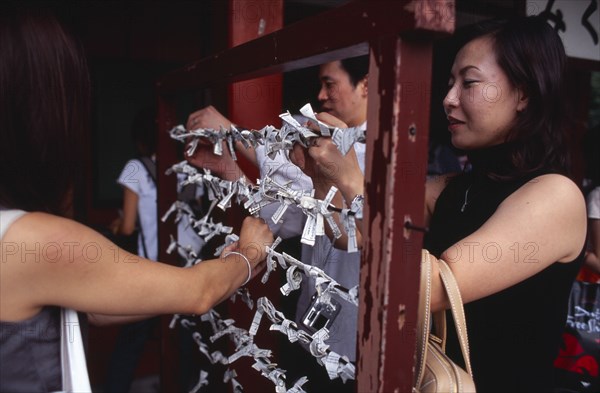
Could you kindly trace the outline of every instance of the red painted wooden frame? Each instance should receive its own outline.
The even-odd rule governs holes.
[[[364,240],[361,269],[357,368],[358,392],[411,391],[413,382],[416,316],[422,235],[404,228],[407,220],[417,226],[422,223],[424,210],[424,189],[427,161],[432,45],[436,35],[454,31],[455,9],[454,0],[418,0],[412,1],[358,0],[288,26],[283,29],[201,60],[164,75],[157,83],[160,128],[166,131],[175,125],[175,94],[220,83],[227,83],[306,67],[346,57],[370,53],[369,93],[366,174],[366,198],[364,214]],[[163,175],[168,166],[177,161],[176,148],[165,133],[160,133],[158,154],[159,190],[158,203],[159,211],[166,211],[176,197],[174,178]],[[168,234],[176,232],[173,225],[159,226],[160,260],[167,261]]]

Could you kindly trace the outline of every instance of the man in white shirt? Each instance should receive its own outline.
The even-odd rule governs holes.
[[[361,127],[366,128],[368,87],[367,82],[368,56],[359,57],[326,63],[320,66],[319,75],[321,86],[318,97],[321,106],[320,110],[340,120],[349,127]],[[303,245],[302,252],[302,261],[318,267],[343,286],[349,289],[359,284],[360,252],[349,253],[343,249],[333,247],[330,239],[325,236],[317,236],[314,248]],[[280,168],[275,176],[276,181],[294,180],[293,189],[317,189],[316,197],[323,199],[324,195],[318,195],[327,191],[331,184],[317,184],[322,179],[317,176],[311,179],[301,172],[298,167],[279,154],[273,161],[266,156],[262,147],[246,150],[238,144],[236,150],[243,154],[260,169],[262,177],[272,167]],[[356,362],[357,318],[358,308],[340,299],[341,308],[330,327],[330,338],[326,341],[332,351],[348,357],[351,362]],[[202,147],[189,161],[196,166],[208,168],[218,175],[229,180],[236,180],[244,174],[226,151],[218,160],[212,153],[212,145]],[[281,225],[275,226],[269,218],[278,206],[274,206],[269,209],[262,209],[261,216],[267,221],[274,233],[284,237],[302,234],[304,218],[299,209],[288,209]],[[213,106],[195,112],[190,115],[186,126],[188,129],[230,127],[232,123],[218,112]],[[325,370],[319,366],[321,370],[309,372],[309,391],[323,389],[326,385],[328,391],[354,391],[354,383],[342,384],[339,379],[329,382]],[[303,318],[311,304],[311,299],[315,291],[314,279],[303,279],[296,312],[296,321],[301,329],[308,329],[302,323]],[[363,174],[365,165],[365,145],[357,142],[354,146],[354,153]],[[341,197],[333,204],[341,203]]]

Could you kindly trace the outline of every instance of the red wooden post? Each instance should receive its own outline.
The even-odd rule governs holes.
[[[358,352],[358,391],[382,392],[387,391],[407,392],[412,390],[414,369],[416,317],[419,289],[420,253],[422,246],[422,234],[404,228],[407,222],[422,227],[424,212],[424,190],[427,162],[432,51],[432,38],[425,35],[401,34],[386,34],[370,40],[371,57],[369,79],[369,96],[366,169],[366,198],[364,223],[366,227],[362,257],[359,315]],[[423,1],[411,3],[415,28],[452,32],[454,28],[454,2]]]
[[[423,235],[403,229],[406,219],[419,226],[423,221],[424,189],[426,171],[429,117],[429,100],[432,46],[430,42],[409,41],[395,36],[388,36],[371,43],[371,60],[369,78],[369,106],[367,135],[365,224],[368,228],[362,254],[359,326],[358,391],[411,391],[415,348],[416,309],[419,286],[420,253]]]
[[[268,124],[277,126],[280,121],[278,117],[282,109],[282,75],[279,73],[231,83],[228,88],[228,115],[230,120],[236,124],[259,129]],[[228,17],[229,31],[229,48],[234,47],[281,29],[283,25],[283,0],[230,0]],[[238,375],[237,379],[247,392],[263,392],[273,390],[273,384],[251,368],[252,362],[247,359],[240,359],[234,367]],[[242,302],[226,303],[228,316],[236,320],[236,325],[243,327],[250,326],[255,310],[251,310]],[[269,297],[277,308],[281,296],[278,286],[272,281],[265,286],[258,279],[248,285],[251,293]],[[273,334],[260,334],[255,337],[258,347],[272,349],[275,359],[279,356],[278,342]],[[260,177],[259,170],[250,162],[244,159],[243,155],[238,154],[238,163],[248,178],[253,181]],[[228,224],[233,226],[237,234],[245,214],[238,206],[228,211]],[[260,51],[253,56],[264,56]],[[228,342],[231,352],[234,346]],[[240,62],[247,61],[243,58],[238,58]]]
[[[229,85],[228,112],[229,117],[234,123],[255,128],[261,128],[268,124],[277,124],[282,104],[282,78],[280,73],[233,83]],[[230,0],[228,17],[229,31],[229,47],[234,47],[280,29],[283,27],[283,0]],[[240,156],[240,165],[251,180],[255,180],[259,175],[258,170]],[[256,52],[255,56],[263,55]],[[239,61],[246,61],[242,57]]]

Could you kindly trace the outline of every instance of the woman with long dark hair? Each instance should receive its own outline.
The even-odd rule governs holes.
[[[265,256],[265,248],[273,239],[267,225],[259,219],[247,218],[243,223],[238,246],[219,258],[185,269],[150,261],[120,249],[96,232],[67,218],[77,180],[76,171],[81,165],[82,138],[89,124],[90,85],[85,61],[79,49],[55,19],[47,13],[23,9],[19,3],[8,2],[0,5],[0,236],[1,243],[0,284],[0,392],[61,391],[60,313],[62,308],[73,309],[87,314],[97,324],[132,321],[153,315],[167,313],[202,314],[227,297],[261,270]]]

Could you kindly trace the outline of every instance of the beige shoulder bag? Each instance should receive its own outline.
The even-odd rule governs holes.
[[[466,323],[462,301],[458,287],[451,270],[444,261],[439,260],[439,271],[445,289],[449,299],[463,356],[466,364],[466,371],[459,367],[445,354],[446,334],[446,322],[445,311],[436,312],[433,316],[433,321],[437,335],[431,334],[431,316],[430,307],[432,272],[432,259],[428,251],[422,250],[421,282],[417,326],[417,353],[414,391],[422,393],[437,392],[476,392],[471,370]]]

